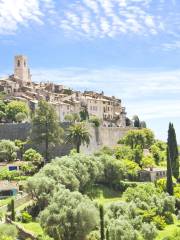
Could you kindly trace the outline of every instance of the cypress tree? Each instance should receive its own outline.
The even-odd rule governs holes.
[[[109,240],[109,230],[107,228],[106,233],[106,240]]]
[[[11,220],[14,221],[15,221],[15,208],[14,199],[12,199],[11,202]]]
[[[173,187],[172,174],[171,161],[170,156],[169,149],[167,146],[167,181],[166,185],[167,191],[170,195],[173,195]]]
[[[100,240],[105,240],[104,225],[104,210],[103,205],[100,205],[99,209],[100,217]]]
[[[176,135],[174,127],[172,123],[169,124],[168,139],[168,143],[169,151],[171,162],[172,172],[173,176],[177,179],[179,176],[179,157],[177,141],[176,139]]]

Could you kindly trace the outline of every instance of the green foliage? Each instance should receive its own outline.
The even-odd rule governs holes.
[[[57,116],[55,111],[52,105],[51,105],[45,101],[39,101],[37,111],[36,109],[35,115],[32,120],[32,122],[31,141],[36,144],[41,145],[39,144],[44,144],[45,146],[45,156],[44,156],[47,162],[49,159],[49,151],[50,146],[54,146],[55,143],[61,143],[62,141],[63,130],[60,128]]]
[[[124,146],[119,146],[115,148],[115,157],[120,160],[124,159],[133,160],[134,160],[134,153],[132,149],[128,146],[122,145]]]
[[[180,230],[179,229],[175,231],[170,235],[172,236],[165,237],[161,240],[180,240]]]
[[[90,142],[90,137],[91,137],[89,132],[87,128],[84,123],[77,123],[72,126],[70,126],[67,132],[66,139],[66,143],[71,143],[75,145],[76,147],[77,153],[81,152],[80,151],[80,148],[81,144],[87,144],[87,146]]]
[[[22,113],[26,115],[27,118],[29,111],[27,104],[23,102],[19,101],[13,101],[9,103],[8,104],[6,110],[7,117],[9,120],[16,121],[16,116],[18,113]]]
[[[166,224],[173,224],[174,223],[174,219],[172,213],[170,212],[165,212],[165,217],[164,215]]]
[[[180,184],[177,184],[174,188],[174,196],[178,199],[180,199]]]
[[[124,138],[119,141],[119,143],[122,143],[126,145],[131,147],[131,149],[137,148],[137,146],[140,146],[141,149],[147,148],[149,149],[154,142],[154,133],[149,129],[139,129],[137,130],[132,130],[128,131]]]
[[[171,161],[171,165],[172,171],[173,176],[177,179],[179,176],[179,156],[177,143],[175,130],[173,124],[171,123],[169,124],[168,137],[168,142],[169,158],[170,160],[168,161]]]
[[[10,161],[15,160],[17,156],[17,151],[19,150],[18,147],[16,147],[15,143],[13,141],[7,140],[1,140],[0,143],[0,161],[6,161],[4,160]]]
[[[32,217],[27,211],[23,211],[21,214],[21,220],[23,223],[27,223],[32,222]]]
[[[15,170],[13,171],[9,171],[7,168],[6,170],[0,171],[0,180],[10,180],[8,181],[14,180],[18,177],[20,176],[20,172]]]
[[[67,114],[64,118],[64,120],[70,123],[75,123],[80,121],[80,117],[79,114],[75,113],[71,113],[73,114]]]
[[[87,237],[86,239],[89,240],[100,240],[99,231],[92,231]],[[108,240],[107,237],[106,240]]]
[[[15,206],[14,199],[12,199],[11,202],[11,220],[14,221],[15,221]]]
[[[104,146],[103,148],[93,154],[96,156],[107,155],[113,156],[111,155],[114,155],[114,149],[110,148],[111,147]]]
[[[17,138],[14,142],[16,146],[17,148],[18,146],[18,150],[20,155],[21,160],[23,158],[23,154],[24,152],[25,146],[27,143],[27,141],[23,141],[18,139]]]
[[[95,127],[99,127],[101,125],[101,121],[98,117],[94,116],[91,116],[89,120],[89,122],[94,124]]]
[[[142,167],[145,168],[154,167],[155,165],[154,159],[150,156],[149,155],[144,157],[143,156],[141,163]]]
[[[135,146],[137,147],[133,149],[134,156],[134,160],[140,167],[142,165],[141,160],[142,162],[143,153],[143,149],[139,146]]]
[[[59,186],[62,185],[72,191],[78,190],[84,193],[88,190],[92,188],[92,186],[97,179],[98,176],[102,174],[103,171],[101,163],[98,158],[94,156],[90,156],[76,153],[72,155],[59,158],[57,158],[50,163],[44,166],[34,177],[29,179],[27,185],[27,191],[32,195],[33,199],[37,201],[41,210],[48,205],[50,199]]]
[[[15,118],[16,122],[20,123],[27,119],[27,115],[25,113],[21,112],[20,112],[16,114]]]
[[[109,225],[109,230],[110,240],[131,240],[138,240],[138,234],[136,230],[133,227],[130,222],[125,219],[120,219],[122,218],[118,219],[112,220],[110,224]]]
[[[157,228],[159,230],[163,230],[166,226],[165,217],[164,216],[160,216],[158,215],[153,217],[153,222]]]
[[[2,111],[0,111],[0,122],[2,122],[2,120],[6,118],[6,114]]]
[[[139,128],[141,127],[141,124],[138,116],[136,114],[133,118],[134,123],[134,127]]]
[[[6,240],[6,239],[8,240],[13,239],[11,240],[15,240],[17,236],[17,232],[18,234],[16,227],[12,225],[8,224],[0,224],[0,233],[1,239]]]
[[[23,158],[25,161],[29,161],[33,163],[33,164],[37,166],[42,164],[43,159],[41,154],[39,153],[35,150],[31,148],[27,150],[26,150],[24,154],[23,153]]]
[[[6,112],[6,108],[7,106],[3,100],[0,100],[0,111],[4,113]]]
[[[82,109],[79,114],[80,116],[81,121],[87,121],[89,119],[89,115],[87,106],[82,106]]]
[[[146,240],[151,239],[155,239],[155,238],[157,235],[157,230],[154,224],[150,224],[144,223],[142,225],[142,231],[141,229],[142,235],[143,236],[145,240],[148,239]]]
[[[97,226],[98,218],[98,212],[92,202],[86,197],[77,192],[71,192],[68,190],[64,190],[56,193],[53,198],[49,206],[41,213],[40,218],[41,223],[43,227],[48,234],[55,239],[60,240],[69,240],[73,239],[76,240],[83,239]]]
[[[100,221],[100,240],[105,240],[105,234],[104,219],[104,209],[103,205],[100,205],[99,207]]]
[[[167,147],[167,178],[166,185],[166,189],[169,194],[169,195],[173,195],[173,186],[172,173],[171,160],[169,151],[169,147]]]

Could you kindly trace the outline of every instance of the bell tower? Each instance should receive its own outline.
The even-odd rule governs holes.
[[[29,83],[31,82],[31,78],[30,71],[28,67],[28,64],[27,57],[23,55],[17,55],[19,56],[15,56],[14,67],[14,76],[21,80],[24,83]]]

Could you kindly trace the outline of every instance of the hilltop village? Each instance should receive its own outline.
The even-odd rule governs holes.
[[[134,116],[132,120],[127,118],[125,109],[121,104],[121,100],[114,97],[105,96],[103,92],[99,93],[88,91],[83,92],[75,91],[60,84],[48,83],[36,83],[32,81],[31,75],[28,65],[27,56],[15,56],[14,74],[0,80],[0,221],[0,240],[116,240],[178,240],[180,235],[179,227],[180,223],[180,166],[177,140],[173,123],[169,124],[167,143],[156,139],[152,130],[146,127],[146,123],[139,120],[138,116]]]
[[[125,107],[122,106],[121,100],[114,97],[105,96],[103,92],[98,93],[91,91],[79,92],[81,91],[75,91],[60,84],[56,84],[49,82],[44,82],[36,83],[32,81],[30,70],[28,65],[28,61],[27,56],[19,55],[14,57],[14,73],[7,77],[0,79],[0,91],[6,93],[6,98],[10,99],[19,100],[27,102],[31,110],[35,110],[37,106],[39,100],[43,99],[45,100],[54,106],[60,122],[65,122],[66,120],[65,116],[69,114],[75,113],[79,114],[80,110],[86,109],[90,117],[91,116],[96,116],[101,120],[104,127],[114,126],[124,128],[126,127],[126,112]]]

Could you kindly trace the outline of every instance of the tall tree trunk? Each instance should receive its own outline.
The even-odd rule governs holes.
[[[80,153],[80,143],[77,143],[77,153]]]

